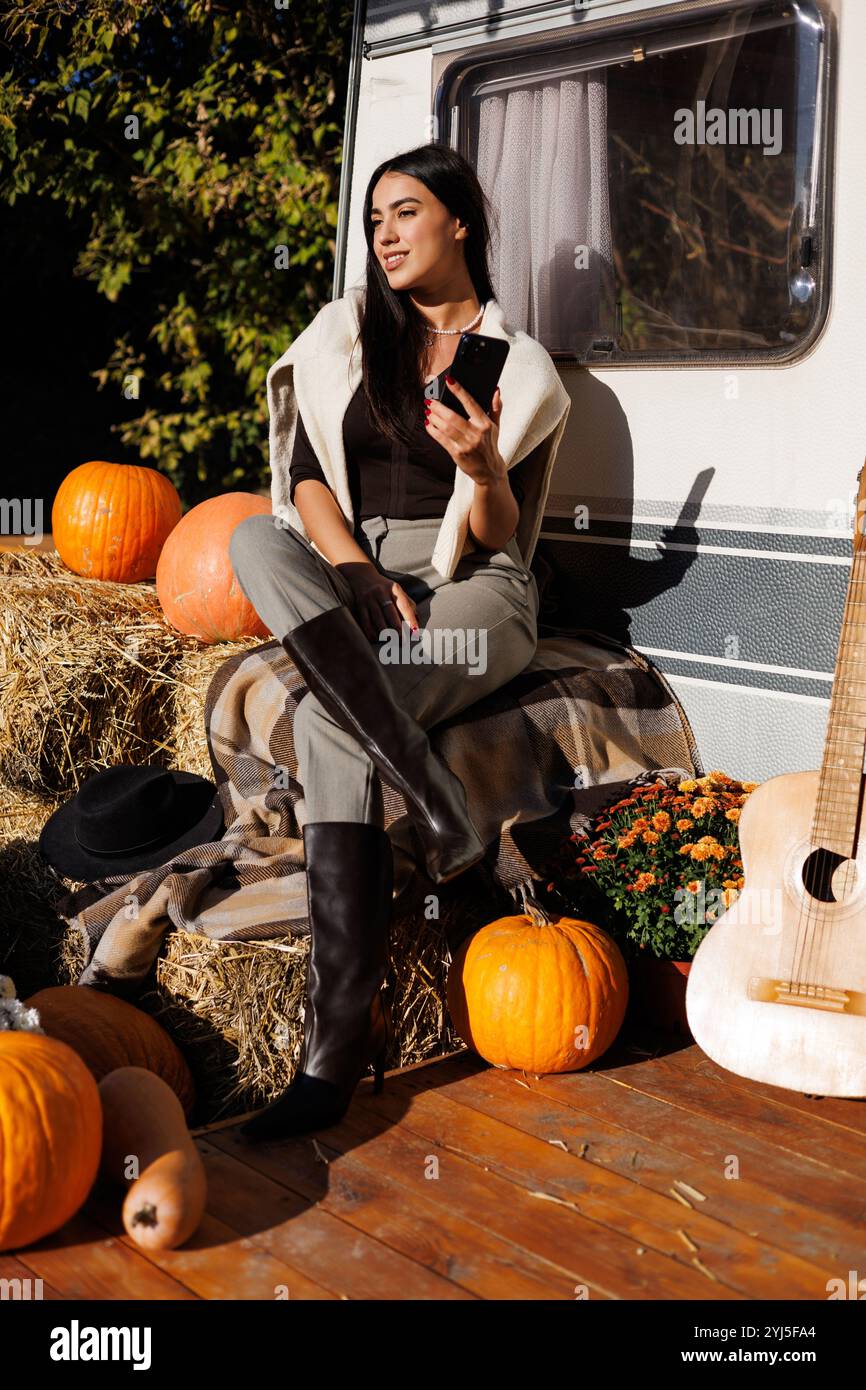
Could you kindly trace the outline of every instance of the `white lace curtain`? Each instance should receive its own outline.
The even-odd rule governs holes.
[[[594,337],[614,333],[614,306],[607,157],[607,76],[602,68],[479,99],[477,172],[482,186],[494,209],[490,266],[495,292],[507,319],[543,343],[550,350],[572,351]],[[580,247],[586,247],[587,269],[574,267]]]

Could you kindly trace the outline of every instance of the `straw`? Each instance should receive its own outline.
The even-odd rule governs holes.
[[[128,584],[90,580],[71,573],[57,554],[17,550],[0,554],[0,726],[5,730],[0,751],[0,780],[8,785],[52,796],[73,794],[93,772],[122,763],[151,763],[212,776],[204,733],[204,699],[212,676],[226,659],[263,643],[260,637],[209,646],[175,631],[165,620],[152,581]]]

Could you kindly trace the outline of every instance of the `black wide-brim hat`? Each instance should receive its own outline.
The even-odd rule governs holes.
[[[39,849],[45,860],[63,876],[84,882],[161,866],[185,849],[221,838],[224,828],[223,812],[215,784],[194,773],[151,765],[138,766],[122,764],[92,774],[69,800],[49,817],[40,834]]]

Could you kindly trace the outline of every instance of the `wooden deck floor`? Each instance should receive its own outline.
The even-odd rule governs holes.
[[[98,1188],[64,1231],[12,1256],[0,1257],[0,1277],[42,1278],[45,1298],[130,1299],[573,1300],[584,1287],[589,1299],[827,1300],[827,1281],[862,1267],[866,1233],[866,1106],[856,1101],[810,1098],[740,1079],[711,1063],[699,1049],[653,1035],[631,1033],[591,1071],[538,1079],[490,1068],[470,1052],[389,1074],[380,1097],[363,1081],[344,1123],[319,1135],[253,1147],[237,1136],[236,1123],[196,1131],[209,1178],[206,1220],[187,1248],[148,1258],[121,1231],[117,1199]]]

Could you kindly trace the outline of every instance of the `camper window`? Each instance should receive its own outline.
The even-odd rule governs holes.
[[[492,278],[507,316],[563,359],[674,363],[790,359],[803,352],[818,332],[826,312],[828,273],[828,39],[820,3],[767,0],[735,7],[711,19],[699,9],[652,22],[648,11],[639,25],[586,24],[563,40],[561,28],[551,33],[549,45],[513,39],[464,51],[445,68],[437,92],[438,127],[471,159],[494,208]]]

